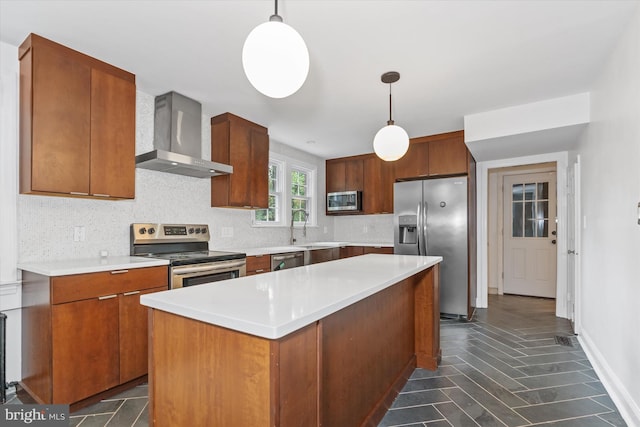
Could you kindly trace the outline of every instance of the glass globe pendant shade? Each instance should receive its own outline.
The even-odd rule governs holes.
[[[409,137],[406,131],[402,127],[395,125],[387,125],[379,130],[374,137],[373,147],[377,156],[383,160],[388,161],[394,161],[400,159],[407,152],[409,145]]]
[[[309,54],[305,42],[297,31],[285,23],[273,20],[256,26],[248,36],[243,46],[242,57],[244,71],[249,81],[258,91],[271,98],[283,98],[293,94],[304,84],[309,70]]]

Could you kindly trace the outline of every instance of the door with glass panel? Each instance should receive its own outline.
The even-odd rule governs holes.
[[[504,198],[503,256],[504,268],[504,293],[552,298],[556,297],[557,242],[556,215],[556,172],[551,172],[504,176],[503,184]]]

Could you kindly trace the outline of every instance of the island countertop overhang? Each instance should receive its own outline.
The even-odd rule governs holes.
[[[170,313],[268,339],[278,339],[351,305],[441,262],[443,257],[427,256],[369,254],[362,256],[349,258],[269,273],[145,295],[141,296],[141,304]]]

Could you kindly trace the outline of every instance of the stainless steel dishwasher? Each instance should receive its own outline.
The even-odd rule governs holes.
[[[271,271],[275,271],[302,266],[304,266],[304,251],[299,251],[290,253],[272,254],[271,257]]]

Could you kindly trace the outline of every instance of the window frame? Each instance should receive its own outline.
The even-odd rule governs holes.
[[[274,193],[270,192],[269,194],[277,194],[280,198],[280,204],[277,205],[279,221],[260,221],[256,219],[256,212],[260,210],[254,210],[252,214],[252,227],[290,227],[291,223],[293,194],[291,190],[292,186],[291,174],[295,170],[307,173],[307,190],[308,210],[309,216],[307,222],[307,227],[316,227],[318,222],[317,209],[318,204],[317,195],[317,166],[306,162],[275,153],[269,152],[269,165],[274,164],[279,165],[279,172],[280,192]],[[299,228],[304,226],[304,221],[296,221],[293,228]]]

